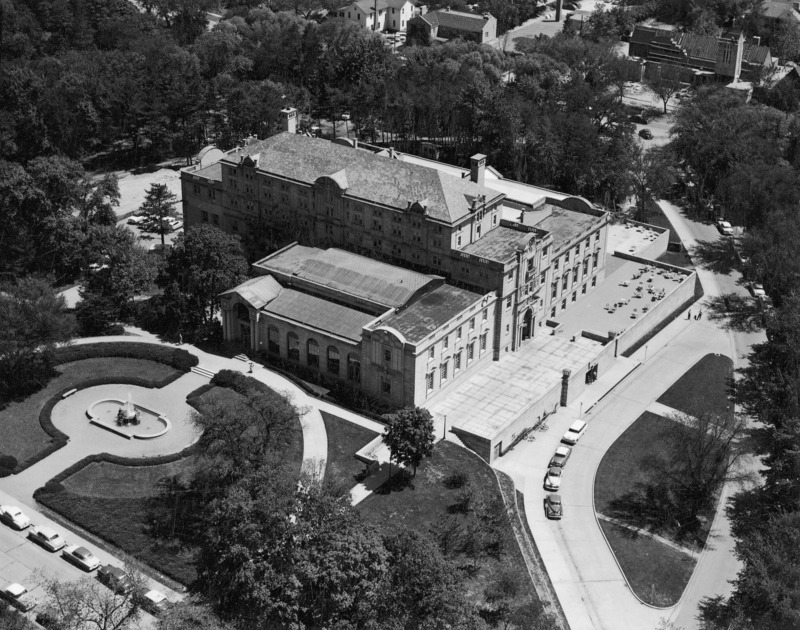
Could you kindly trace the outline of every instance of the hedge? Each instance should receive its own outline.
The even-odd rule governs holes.
[[[156,344],[133,342],[110,342],[106,343],[80,344],[66,346],[58,348],[54,354],[54,361],[58,364],[100,357],[117,357],[149,360],[167,365],[183,372],[189,372],[191,368],[198,365],[198,358],[194,355],[185,350]]]

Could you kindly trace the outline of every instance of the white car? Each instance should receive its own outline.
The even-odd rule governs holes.
[[[37,600],[33,598],[25,587],[17,583],[13,583],[8,585],[0,591],[0,597],[8,601],[10,605],[24,612],[32,610],[37,604]]]
[[[551,467],[545,476],[544,483],[544,489],[548,491],[553,491],[557,492],[560,488],[561,480],[563,472],[563,468],[559,467]]]
[[[571,448],[567,446],[559,446],[556,450],[549,463],[549,468],[556,467],[564,467],[571,454]]]
[[[177,218],[168,218],[167,221],[173,230],[177,230],[182,227],[183,227],[183,222],[181,219]]]
[[[139,596],[138,600],[140,605],[148,612],[154,615],[158,615],[168,607],[169,603],[165,594],[157,590],[144,590]]]
[[[751,290],[753,294],[756,298],[762,298],[766,296],[765,289],[761,283],[751,283]]]
[[[572,445],[576,444],[578,440],[582,437],[586,430],[587,426],[586,422],[580,420],[576,420],[564,435],[561,441],[567,444]]]
[[[96,569],[100,566],[100,561],[91,551],[84,547],[75,545],[70,545],[65,548],[62,553],[62,557],[85,571],[90,572]]]
[[[28,535],[29,539],[52,552],[58,551],[66,546],[66,541],[54,530],[48,527],[42,526],[33,526],[30,530]]]
[[[733,236],[733,229],[731,224],[727,221],[721,219],[717,221],[717,227],[720,233],[725,236]]]
[[[0,520],[12,527],[19,530],[23,530],[29,526],[31,522],[29,518],[16,506],[6,505],[0,505]]]
[[[127,224],[132,225],[137,225],[143,221],[147,218],[143,215],[133,215],[135,216],[131,216],[127,221]]]

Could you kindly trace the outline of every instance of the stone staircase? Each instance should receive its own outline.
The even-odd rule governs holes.
[[[191,367],[191,372],[198,374],[205,377],[209,379],[213,378],[215,376],[215,372],[199,366]]]
[[[465,449],[469,450],[468,448],[454,432],[448,431],[445,439],[450,442],[454,443]]]
[[[237,360],[241,361],[249,364],[250,360],[245,354],[240,354],[233,357],[236,361]]]

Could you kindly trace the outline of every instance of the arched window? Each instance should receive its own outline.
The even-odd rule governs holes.
[[[280,354],[279,332],[277,328],[273,326],[268,327],[268,352],[275,354]]]
[[[319,354],[319,346],[315,339],[309,339],[307,343],[307,366],[312,367],[319,368],[320,363]]]
[[[250,315],[249,311],[245,305],[240,302],[236,303],[236,315],[239,320],[246,322],[250,322]]]
[[[355,354],[348,354],[347,365],[347,376],[348,380],[355,382],[360,383],[360,356]]]
[[[338,375],[340,368],[340,355],[338,349],[334,346],[329,346],[327,352],[327,372]]]
[[[300,345],[298,336],[293,332],[289,332],[287,335],[287,355],[289,360],[298,361],[300,360]]]

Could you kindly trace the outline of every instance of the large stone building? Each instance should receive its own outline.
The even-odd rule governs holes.
[[[608,214],[581,198],[566,196],[498,177],[486,167],[485,156],[475,155],[469,172],[440,163],[359,145],[341,144],[294,134],[295,110],[283,110],[288,131],[226,153],[212,150],[204,154],[198,164],[181,171],[185,225],[211,223],[230,233],[242,235],[273,223],[294,226],[300,244],[345,249],[369,258],[444,278],[448,283],[479,295],[495,294],[491,343],[493,359],[516,350],[553,318],[596,287],[604,275]]]

